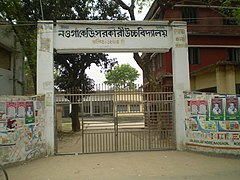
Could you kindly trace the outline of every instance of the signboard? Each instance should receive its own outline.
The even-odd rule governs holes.
[[[163,21],[145,22],[137,23],[139,22],[121,21],[71,21],[71,23],[67,23],[67,21],[57,21],[54,32],[54,46],[58,52],[63,53],[67,53],[76,52],[80,50],[84,50],[84,52],[103,52],[147,52],[167,52],[172,46],[172,31],[170,26],[165,26],[167,22]]]

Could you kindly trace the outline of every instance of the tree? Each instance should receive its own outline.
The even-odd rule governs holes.
[[[85,94],[91,92],[94,86],[94,81],[86,75],[85,70],[91,66],[92,63],[100,67],[104,70],[111,69],[116,63],[115,59],[109,59],[107,54],[100,53],[96,54],[82,53],[77,54],[69,54],[65,55],[57,54],[55,56],[55,68],[57,73],[56,75],[55,84],[59,90],[65,91],[66,93],[77,94]],[[92,1],[91,7],[83,6],[73,7],[76,9],[75,12],[77,15],[81,15],[80,19],[92,19],[96,20],[98,19],[103,20],[126,19],[126,17],[121,15],[115,3],[108,1],[101,0],[99,1]],[[72,124],[72,131],[80,131],[80,126],[78,114],[79,112],[79,108],[78,104],[82,101],[83,95],[81,96],[66,96],[72,104],[72,110],[71,114]]]
[[[72,130],[75,132],[80,131],[79,114],[79,108],[78,104],[82,101],[83,95],[92,91],[94,87],[94,81],[86,75],[85,70],[90,67],[91,64],[95,64],[102,67],[104,69],[109,69],[116,63],[115,59],[111,59],[107,58],[108,54],[101,54],[103,53],[95,54],[82,53],[80,54],[55,54],[55,59],[54,64],[56,73],[55,74],[55,84],[57,89],[64,92],[68,94],[82,94],[81,96],[77,96],[73,95],[66,96],[72,104],[72,111],[70,116],[72,120]]]
[[[238,0],[220,0],[222,1],[216,0],[197,0],[193,1],[183,0],[131,0],[130,4],[124,3],[127,1],[119,0],[114,0],[119,6],[128,12],[131,20],[135,20],[135,16],[136,8],[141,11],[144,8],[148,7],[153,3],[157,5],[155,11],[152,13],[156,13],[157,9],[161,9],[159,10],[161,11],[157,13],[155,18],[156,20],[160,20],[164,18],[165,13],[167,9],[171,9],[174,5],[179,4],[190,3],[206,5],[210,7],[212,6],[210,5],[216,5],[225,7],[229,7],[229,6],[233,7],[233,8],[227,11],[225,9],[225,15],[227,16],[231,16],[238,21],[239,24],[240,20],[240,1]],[[161,77],[155,76],[155,74],[149,66],[149,64],[151,53],[146,53],[145,56],[141,57],[138,53],[133,53],[133,56],[136,62],[143,71],[145,77],[148,81],[154,87],[158,87],[162,84],[161,79]],[[238,7],[239,8],[234,8],[234,7]]]
[[[27,59],[28,70],[29,70],[34,87],[36,93],[36,58],[37,26],[37,22],[39,19],[50,20],[94,20],[120,20],[127,19],[127,16],[123,13],[121,13],[116,3],[108,0],[71,0],[67,1],[63,0],[46,0],[42,1],[38,0],[0,0],[0,17],[9,23],[12,27],[18,38],[18,39],[22,46]],[[58,90],[74,94],[84,92],[91,91],[94,83],[93,80],[86,76],[85,71],[92,63],[102,67],[103,70],[114,65],[115,61],[107,58],[107,55],[101,54],[86,54],[79,52],[79,55],[55,55],[55,60],[56,76],[55,84]],[[73,131],[79,131],[80,129],[78,118],[78,110],[77,105],[73,104],[72,113],[72,125]],[[81,101],[82,99],[70,98],[71,102]]]
[[[132,67],[128,64],[123,64],[121,65],[115,66],[114,69],[106,72],[105,76],[107,80],[103,83],[109,84],[107,85],[112,85],[115,87],[121,87],[126,88],[126,87],[130,88],[134,88],[135,86],[134,82],[139,76],[140,75],[136,69]]]
[[[136,20],[135,16],[136,8],[138,7],[139,12],[140,11],[145,7],[149,7],[152,2],[157,3],[158,5],[161,9],[161,14],[159,15],[159,19],[163,18],[165,13],[166,9],[170,8],[175,4],[181,2],[183,2],[183,0],[160,0],[156,1],[152,0],[131,0],[131,3],[129,4],[125,3],[125,1],[121,0],[114,0],[119,6],[128,12],[131,20]],[[145,78],[146,78],[151,85],[153,85],[153,87],[159,87],[157,86],[161,85],[161,78],[160,80],[158,76],[155,76],[155,74],[149,66],[150,60],[150,55],[151,57],[152,53],[147,53],[143,56],[142,57],[138,54],[140,53],[133,53],[133,57],[136,62],[141,69],[143,70]]]
[[[13,29],[20,43],[23,48],[25,55],[27,59],[26,64],[29,70],[33,85],[33,88],[36,94],[36,69],[37,27],[37,21],[42,19],[43,20],[84,20],[104,20],[109,19],[114,20],[118,19],[122,20],[127,18],[126,14],[120,12],[119,8],[114,2],[106,0],[44,0],[0,0],[0,19],[8,22]]]
[[[231,24],[240,24],[240,1],[232,0],[221,0],[221,3],[223,7],[230,7],[228,8],[223,8],[222,7],[221,12],[229,18]]]

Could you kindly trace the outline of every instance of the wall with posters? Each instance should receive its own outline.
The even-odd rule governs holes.
[[[208,94],[204,93],[184,92],[185,103],[185,107],[186,115],[185,119],[186,145],[187,149],[200,151],[219,153],[240,155],[240,97],[234,95],[230,95]]]
[[[0,164],[6,164],[18,162],[35,158],[46,155],[48,151],[47,150],[48,147],[45,140],[45,108],[44,97],[36,97],[10,96],[0,96]]]

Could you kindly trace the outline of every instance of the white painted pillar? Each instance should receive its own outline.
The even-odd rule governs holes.
[[[190,81],[189,72],[188,51],[187,29],[185,22],[172,22],[173,37],[172,58],[173,83],[173,89],[175,96],[175,122],[176,136],[176,140],[177,150],[184,150],[185,146],[185,127],[184,123],[185,119],[185,109],[184,96],[183,91],[190,91]]]
[[[53,154],[54,152],[55,143],[54,136],[55,132],[54,109],[54,88],[53,65],[53,21],[45,21],[43,22],[39,21],[38,24],[37,48],[37,94],[43,94],[45,95],[46,117],[45,122],[46,120],[45,129],[45,137],[47,142],[46,142],[49,148],[49,154]]]

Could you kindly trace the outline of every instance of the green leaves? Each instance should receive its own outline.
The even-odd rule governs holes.
[[[222,7],[221,12],[227,17],[225,18],[229,18],[233,25],[234,24],[240,24],[240,1],[238,0],[221,0],[220,2],[222,3],[223,9]]]
[[[116,87],[120,87],[127,88],[125,87],[134,88],[135,86],[134,81],[138,78],[140,74],[138,72],[135,68],[132,67],[128,64],[123,64],[121,65],[115,66],[113,70],[109,71],[105,74],[107,81],[103,82],[109,85],[112,85]]]
[[[126,14],[122,14],[117,4],[112,1],[108,0],[40,0],[0,0],[0,15],[1,21],[5,21],[9,22],[9,27],[11,27],[17,36],[18,40],[22,46],[25,54],[27,58],[26,64],[31,72],[27,74],[31,77],[36,92],[36,63],[37,41],[37,21],[42,19],[47,20],[94,20],[106,20],[127,19]],[[108,68],[111,62],[107,61],[102,61],[94,62],[99,66]],[[102,59],[106,59],[103,56]],[[61,65],[65,65],[64,63]]]

